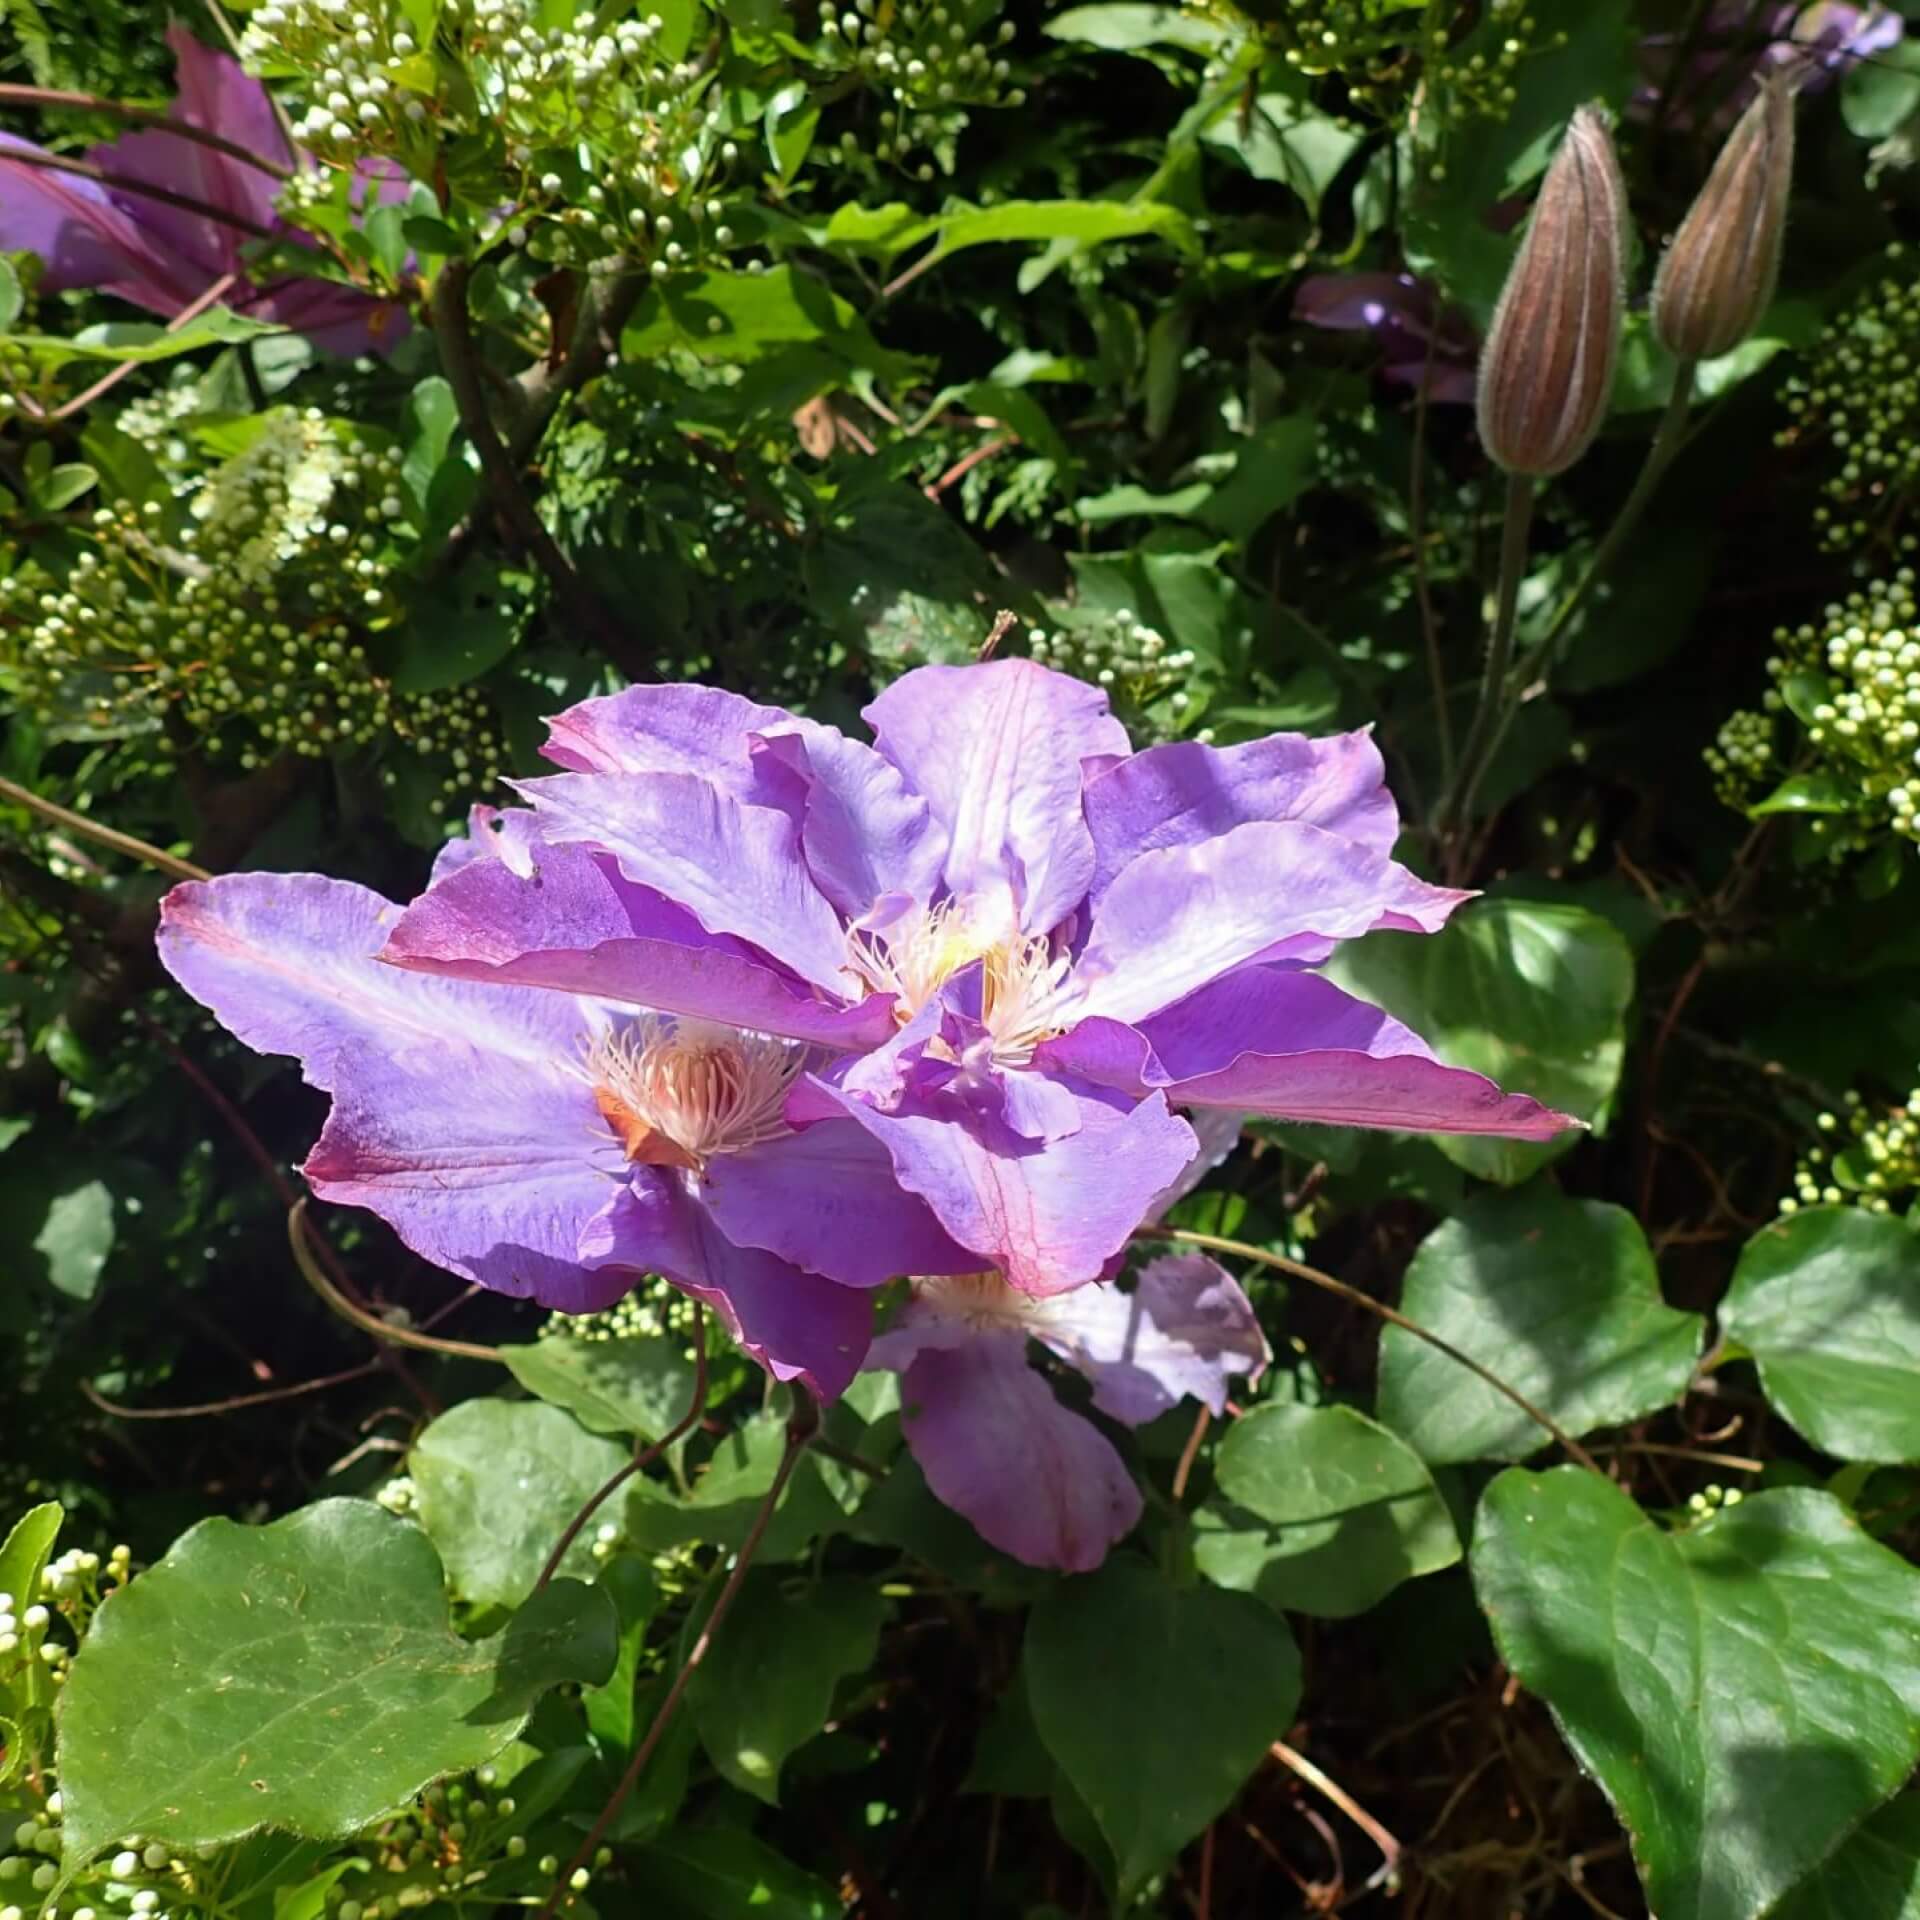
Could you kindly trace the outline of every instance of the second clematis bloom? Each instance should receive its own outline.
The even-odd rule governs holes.
[[[866,709],[876,744],[712,688],[647,685],[576,707],[555,719],[546,754],[568,771],[525,786],[524,858],[475,861],[442,877],[399,918],[381,957],[399,967],[465,980],[542,986],[805,1041],[822,1051],[792,1084],[785,1119],[801,1131],[849,1121],[883,1149],[900,1188],[924,1201],[952,1241],[1028,1296],[1054,1295],[1101,1277],[1195,1152],[1195,1133],[1176,1108],[1221,1108],[1335,1124],[1547,1138],[1575,1122],[1440,1062],[1412,1032],[1314,973],[1341,941],[1381,928],[1431,933],[1467,895],[1433,887],[1391,860],[1398,822],[1369,736],[1276,736],[1225,749],[1181,742],[1135,753],[1099,689],[1018,659],[908,673]],[[720,1231],[825,1271],[832,1223],[793,1210],[776,1231],[754,1223],[762,1201],[724,1160],[706,1170],[701,1197]]]
[[[176,887],[163,903],[159,953],[172,975],[251,1048],[298,1057],[307,1081],[331,1095],[329,1119],[302,1171],[320,1198],[376,1212],[422,1257],[486,1287],[578,1313],[608,1307],[648,1272],[659,1272],[713,1307],[746,1351],[780,1379],[799,1378],[825,1400],[841,1392],[865,1358],[871,1323],[870,1290],[902,1271],[958,1272],[979,1263],[949,1240],[922,1203],[896,1188],[884,1151],[853,1122],[795,1132],[782,1118],[788,1091],[811,1057],[804,1044],[606,1005],[589,997],[410,976],[378,959],[401,910],[366,888],[309,874],[244,874]],[[723,1166],[741,1207],[723,1227],[704,1200],[705,1184]],[[772,1249],[797,1233],[821,1258],[802,1267]],[[510,832],[466,870],[519,857]]]

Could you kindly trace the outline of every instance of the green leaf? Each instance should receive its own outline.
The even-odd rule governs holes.
[[[1401,1305],[1407,1316],[1459,1347],[1576,1434],[1640,1418],[1674,1402],[1683,1394],[1703,1346],[1704,1319],[1663,1304],[1652,1253],[1638,1224],[1625,1210],[1603,1202],[1569,1200],[1544,1180],[1518,1192],[1483,1194],[1427,1237],[1407,1270]],[[1431,1462],[1524,1458],[1549,1442],[1542,1429],[1510,1401],[1431,1345],[1392,1325],[1381,1335],[1378,1414]]]
[[[679,276],[651,290],[622,334],[622,357],[640,364],[680,347],[712,362],[748,362],[793,345],[816,345],[848,365],[893,378],[912,373],[912,362],[883,348],[854,309],[817,278],[783,265],[759,274],[709,272]]]
[[[1753,1354],[1767,1398],[1810,1443],[1843,1460],[1890,1463],[1920,1460],[1920,1240],[1904,1220],[1851,1207],[1810,1208],[1768,1226],[1746,1243],[1718,1317],[1721,1333]]]
[[[1839,88],[1841,111],[1849,130],[1860,138],[1882,141],[1920,110],[1920,49],[1908,42],[1879,51],[1872,59],[1848,60]]]
[[[1760,818],[1780,814],[1846,814],[1857,810],[1863,805],[1864,797],[1858,785],[1830,773],[1811,772],[1788,776],[1768,795],[1747,810],[1751,817]]]
[[[163,1560],[100,1607],[61,1696],[58,1757],[69,1873],[108,1845],[157,1840],[183,1849],[225,1843],[270,1826],[320,1838],[350,1835],[411,1799],[436,1778],[483,1764],[515,1736],[544,1687],[601,1673],[612,1663],[612,1607],[603,1594],[571,1582],[557,1585],[492,1640],[468,1643],[450,1631],[440,1560],[420,1530],[361,1500],[328,1499],[261,1529],[210,1518],[183,1535]]]
[[[458,411],[449,382],[437,374],[419,381],[409,395],[402,412],[401,439],[405,450],[401,473],[415,506],[417,519],[425,519],[430,485],[446,456],[458,423]]]
[[[1042,30],[1050,38],[1113,51],[1134,51],[1151,46],[1169,45],[1200,54],[1212,53],[1236,34],[1230,26],[1175,5],[1137,4],[1129,0],[1116,0],[1110,4],[1083,5],[1066,9],[1046,22]]]
[[[1286,92],[1263,92],[1250,101],[1235,97],[1203,131],[1201,137],[1211,147],[1234,154],[1254,177],[1288,187],[1316,218],[1326,191],[1366,137],[1358,129],[1343,126],[1306,100],[1303,89],[1300,97]]]
[[[475,1604],[513,1607],[527,1597],[547,1556],[574,1513],[629,1458],[626,1448],[589,1433],[557,1407],[487,1398],[463,1402],[431,1423],[415,1444],[408,1466],[417,1488],[419,1522],[443,1558],[453,1590]],[[587,1576],[593,1571],[590,1534],[573,1544],[560,1570]]]
[[[544,1338],[533,1344],[503,1346],[500,1353],[521,1385],[539,1398],[570,1413],[591,1432],[630,1434],[647,1441],[657,1440],[684,1419],[692,1400],[697,1378],[693,1364],[676,1341],[658,1336],[596,1340],[565,1337]]]
[[[619,1638],[615,1664],[604,1685],[584,1696],[582,1706],[587,1723],[596,1740],[624,1751],[630,1749],[634,1741],[636,1693],[647,1631],[663,1599],[658,1583],[646,1563],[633,1554],[619,1554],[601,1572],[598,1584],[609,1595],[617,1609]]]
[[[0,334],[0,344],[16,348],[45,365],[56,366],[75,359],[124,361],[147,363],[162,361],[215,344],[231,344],[289,333],[284,326],[254,320],[216,306],[174,332],[159,324],[142,322],[112,322],[84,329],[72,337]]]
[[[1404,1581],[1455,1564],[1462,1555],[1456,1528],[1424,1462],[1397,1437],[1348,1406],[1316,1407],[1271,1403],[1249,1412],[1227,1431],[1214,1466],[1221,1501],[1202,1512],[1193,1551],[1201,1571],[1221,1586],[1252,1592],[1272,1607],[1339,1619],[1369,1610]]]
[[[811,100],[805,83],[795,82],[776,91],[765,110],[763,128],[768,152],[781,182],[791,182],[810,150],[820,117],[820,106]]]
[[[95,1179],[53,1196],[48,1203],[44,1221],[32,1245],[47,1261],[47,1278],[57,1290],[79,1301],[91,1300],[116,1238],[114,1203],[109,1187]]]
[[[1312,482],[1318,469],[1318,429],[1311,415],[1300,413],[1280,417],[1261,427],[1241,445],[1230,473],[1195,512],[1195,518],[1243,543],[1274,513],[1298,498]]]
[[[16,1611],[38,1602],[42,1579],[65,1514],[59,1502],[47,1502],[29,1509],[12,1528],[0,1546],[0,1594],[10,1595]],[[37,1660],[26,1661],[11,1682],[0,1681],[0,1707],[11,1721],[36,1733],[45,1730],[41,1715],[51,1702],[53,1689],[46,1668]],[[9,1739],[5,1765],[0,1765],[0,1783],[10,1775],[20,1740]]]
[[[631,1484],[627,1505],[627,1532],[638,1547],[657,1552],[690,1542],[736,1547],[745,1537],[772,1482],[786,1443],[786,1420],[771,1411],[748,1420],[719,1443],[689,1498],[679,1498],[658,1481],[642,1477]],[[814,1459],[803,1456],[786,1487],[758,1552],[762,1563],[776,1562],[802,1550],[815,1535],[836,1525],[843,1515],[822,1481]]]
[[[400,656],[392,679],[397,691],[422,694],[464,684],[489,670],[512,652],[520,637],[525,610],[521,601],[507,591],[495,557],[471,552],[451,575],[410,593],[409,617],[403,626]],[[462,462],[448,461],[439,470],[430,496],[437,504],[443,491],[440,482],[455,476],[470,477]],[[436,510],[429,515],[438,526],[442,518]]]
[[[723,1777],[769,1804],[778,1804],[781,1768],[790,1754],[824,1727],[838,1682],[871,1666],[888,1604],[870,1584],[850,1578],[823,1580],[790,1597],[775,1574],[750,1573],[688,1689],[688,1705],[710,1758]]]
[[[1907,1792],[1890,1801],[1852,1834],[1839,1851],[1774,1909],[1774,1920],[1920,1920],[1920,1792]]]
[[[1163,237],[1185,253],[1197,251],[1198,244],[1187,216],[1173,206],[1151,201],[1061,200],[1008,200],[989,207],[946,211],[926,224],[938,233],[934,256],[940,260],[972,246],[1010,242],[1066,241],[1087,247],[1125,238]]]
[[[1381,1006],[1422,1035],[1445,1063],[1483,1073],[1508,1090],[1529,1093],[1552,1107],[1601,1126],[1624,1059],[1624,1018],[1633,991],[1633,959],[1624,937],[1608,922],[1576,905],[1486,899],[1458,914],[1440,933],[1424,937],[1385,931],[1343,944],[1325,971],[1347,989]],[[1434,1144],[1454,1163],[1483,1178],[1514,1186],[1572,1146],[1577,1134],[1546,1145],[1438,1134]]]
[[[1284,1621],[1252,1597],[1202,1585],[1178,1586],[1136,1559],[1115,1555],[1095,1574],[1061,1581],[1043,1596],[1030,1615],[1023,1658],[1028,1696],[1041,1739],[1113,1850],[1123,1902],[1224,1809],[1292,1718],[1301,1690],[1298,1652]]]
[[[67,463],[55,466],[35,491],[36,504],[46,511],[58,513],[98,485],[99,475],[92,466],[84,463]]]
[[[845,1905],[835,1892],[743,1829],[722,1828],[683,1828],[634,1857],[626,1871],[635,1913],[654,1920],[841,1920]]]
[[[23,295],[18,276],[10,262],[0,258],[0,334],[11,328],[22,310]]]
[[[1541,1475],[1510,1468],[1483,1496],[1471,1556],[1473,1578],[1502,1656],[1521,1682],[1546,1700],[1577,1758],[1600,1783],[1628,1828],[1651,1908],[1665,1920],[1756,1920],[1829,1859],[1853,1828],[1905,1781],[1920,1753],[1920,1573],[1866,1535],[1832,1496],[1802,1488],[1756,1494],[1683,1533],[1665,1533],[1617,1488],[1587,1471],[1566,1466]]]

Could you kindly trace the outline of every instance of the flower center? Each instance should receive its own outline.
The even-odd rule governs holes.
[[[952,1276],[918,1277],[912,1283],[914,1293],[926,1302],[941,1318],[958,1321],[979,1332],[1024,1327],[1034,1316],[1034,1301],[1014,1290],[997,1270]]]
[[[977,960],[983,962],[982,1021],[992,1038],[994,1058],[1002,1064],[1025,1065],[1039,1044],[1072,1024],[1065,1011],[1070,960],[1064,953],[1055,955],[1050,936],[991,930],[973,915],[965,900],[949,899],[933,907],[913,910],[881,931],[851,930],[848,937],[848,966],[869,988],[896,996],[896,1022],[906,1026],[951,975]]]
[[[645,1014],[618,1031],[602,1032],[589,1046],[583,1070],[600,1111],[630,1163],[680,1168],[699,1173],[712,1156],[738,1152],[788,1132],[783,1113],[788,1091],[805,1063],[806,1049],[781,1040],[690,1020],[671,1022]]]

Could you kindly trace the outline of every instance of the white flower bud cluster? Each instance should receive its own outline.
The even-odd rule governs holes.
[[[1107,689],[1117,713],[1142,739],[1169,739],[1183,732],[1183,718],[1194,705],[1193,695],[1181,684],[1197,664],[1193,650],[1171,647],[1163,634],[1138,619],[1131,608],[1050,630],[1036,627],[1028,632],[1028,649],[1033,660]],[[1211,740],[1211,733],[1201,733],[1202,742]]]
[[[830,2],[822,7],[817,55],[826,66],[839,65],[890,96],[890,107],[871,150],[879,162],[905,165],[912,153],[950,141],[964,122],[955,113],[965,106],[1018,109],[1027,103],[1008,54],[1017,29],[1009,19],[993,24],[1000,7],[951,0],[856,0],[838,8]],[[932,180],[934,167],[923,160],[915,170],[919,179]]]
[[[1743,1491],[1738,1488],[1726,1488],[1716,1484],[1710,1484],[1688,1497],[1687,1508],[1694,1523],[1710,1518],[1720,1511],[1738,1506],[1743,1500]]]
[[[421,52],[400,15],[381,6],[356,7],[351,0],[271,0],[251,12],[240,45],[241,57],[250,67],[291,68],[306,75],[312,103],[293,128],[297,140],[319,151],[338,141],[369,147],[398,119],[425,117],[426,107],[415,87],[433,85],[432,61],[415,59]]]
[[[1781,1214],[1792,1214],[1804,1206],[1853,1204],[1868,1212],[1892,1213],[1894,1201],[1920,1187],[1920,1087],[1915,1087],[1900,1106],[1873,1110],[1858,1092],[1846,1093],[1842,1113],[1822,1112],[1815,1121],[1822,1138],[1799,1161],[1793,1174],[1794,1192],[1779,1202]]]
[[[146,735],[164,753],[181,727],[251,769],[284,750],[314,758],[401,741],[415,753],[447,763],[442,789],[451,796],[497,780],[502,750],[483,696],[471,688],[415,696],[396,693],[370,657],[364,638],[393,624],[398,612],[388,581],[406,533],[398,452],[344,441],[318,411],[283,408],[266,415],[255,439],[190,494],[190,517],[169,543],[161,504],[103,506],[91,516],[91,543],[62,583],[25,568],[0,581],[0,674],[41,722],[103,737]]]

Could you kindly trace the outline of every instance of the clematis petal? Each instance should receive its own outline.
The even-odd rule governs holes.
[[[1092,1019],[1042,1049],[1039,1063],[1130,1092],[1160,1090],[1175,1104],[1218,1107],[1302,1121],[1404,1131],[1495,1135],[1544,1140],[1583,1124],[1524,1095],[1506,1093],[1477,1073],[1440,1064],[1419,1037],[1389,1016],[1314,975],[1256,965],[1230,975],[1134,1027]]]
[[[495,1059],[533,1063],[574,1061],[598,1018],[571,995],[540,995],[409,974],[378,959],[401,910],[369,889],[315,875],[239,874],[176,886],[162,902],[158,945],[161,959],[175,980],[256,1051],[296,1055],[310,1084],[333,1090],[336,1054],[362,1044],[400,1058],[462,1045]]]
[[[530,842],[537,838],[536,816],[526,809],[502,809],[478,802],[469,808],[467,831],[448,840],[437,853],[430,874],[430,887],[479,858],[498,858],[506,862],[510,870],[524,878],[532,872]]]
[[[540,815],[542,832],[554,842],[587,842],[612,854],[627,879],[651,888],[695,917],[706,931],[746,941],[835,997],[846,992],[847,943],[843,923],[808,873],[796,824],[785,813],[741,802],[694,774],[650,774],[568,774],[517,784]]]
[[[1070,1136],[1043,1143],[1024,1139],[987,1115],[943,1117],[904,1106],[897,1112],[881,1112],[817,1077],[810,1089],[835,1101],[887,1148],[899,1185],[924,1199],[952,1239],[1004,1273],[1012,1286],[1032,1295],[1054,1294],[1098,1277],[1142,1220],[1149,1200],[1183,1171],[1195,1149],[1195,1135],[1157,1095],[1134,1101],[1088,1085],[1073,1085],[1081,1126]]]
[[[864,710],[880,750],[925,798],[950,839],[943,874],[953,894],[1008,904],[1023,931],[1050,932],[1081,902],[1094,875],[1094,847],[1082,814],[1083,760],[1128,755],[1131,744],[1100,690],[1025,660],[1012,659],[965,667],[928,666],[905,674]]]
[[[1110,1546],[1131,1531],[1142,1511],[1142,1495],[1113,1446],[1090,1422],[1060,1405],[1046,1381],[1027,1364],[1019,1337],[989,1334],[952,1351],[926,1351],[915,1359],[902,1380],[902,1431],[935,1496],[968,1519],[988,1543],[1030,1565],[1083,1573],[1099,1566]]]
[[[1368,730],[1318,739],[1282,733],[1219,750],[1190,740],[1157,746],[1129,758],[1088,785],[1085,816],[1096,846],[1097,864],[1091,891],[1096,901],[1122,868],[1144,851],[1202,843],[1247,822],[1293,820],[1328,830],[1382,855],[1390,854],[1398,834],[1398,812],[1384,782],[1383,762]]]
[[[722,1233],[738,1246],[762,1248],[808,1271],[852,1287],[873,1288],[902,1275],[963,1273],[979,1267],[979,1257],[954,1244],[924,1202],[896,1186],[891,1158],[877,1140],[851,1119],[833,1119],[708,1163],[698,1195]]]
[[[612,859],[576,845],[524,845],[525,873],[510,859],[473,860],[441,878],[402,913],[381,958],[399,968],[446,977],[554,989],[695,1017],[839,1049],[866,1046],[893,1033],[890,998],[876,997],[852,1007],[829,1003],[744,941],[708,933],[693,916],[653,890],[624,879]]]
[[[1194,1131],[1199,1146],[1185,1169],[1150,1202],[1144,1216],[1147,1222],[1158,1223],[1172,1207],[1194,1190],[1232,1155],[1240,1143],[1246,1115],[1234,1110],[1209,1106],[1198,1108],[1184,1116]]]
[[[542,756],[575,773],[678,773],[700,777],[741,803],[789,809],[801,796],[783,766],[756,765],[752,737],[767,729],[794,726],[794,716],[721,689],[685,683],[635,685],[613,695],[582,701],[548,720],[549,737]]]
[[[1135,1023],[1245,962],[1264,957],[1324,958],[1332,943],[1384,926],[1435,931],[1469,894],[1432,886],[1380,854],[1318,827],[1289,821],[1242,824],[1210,840],[1142,853],[1122,869],[1096,905],[1088,943],[1074,970],[1081,1014]]]
[[[1132,1292],[1097,1283],[1036,1303],[1030,1332],[1094,1384],[1094,1404],[1110,1417],[1135,1426],[1157,1417],[1190,1395],[1218,1414],[1224,1410],[1229,1379],[1237,1375],[1256,1380],[1268,1362],[1268,1346],[1252,1307],[1238,1283],[1217,1262],[1201,1254],[1176,1253],[1154,1260],[1143,1269]]]
[[[800,1379],[823,1402],[839,1397],[859,1369],[868,1350],[872,1313],[871,1294],[804,1272],[767,1252],[734,1245],[672,1175],[645,1172],[613,1196],[582,1238],[583,1256],[660,1272],[683,1291],[711,1307],[739,1345],[778,1380]]]
[[[595,1165],[595,1134],[603,1131],[590,1091],[564,1071],[564,1062],[518,1059],[448,1039],[429,1052],[391,1055],[376,1045],[349,1044],[335,1055],[333,1101],[327,1123],[302,1170],[316,1194],[330,1202],[366,1208],[385,1220],[416,1254],[483,1286],[572,1313],[603,1310],[630,1290],[641,1270],[579,1257],[583,1233],[626,1173],[617,1150],[608,1145]]]

